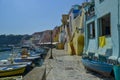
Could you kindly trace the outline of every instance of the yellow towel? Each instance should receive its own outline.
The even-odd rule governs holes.
[[[64,44],[63,43],[59,43],[57,44],[58,48],[59,49],[64,49]]]
[[[99,37],[99,47],[104,47],[106,44],[106,40],[105,36],[101,36],[103,37]]]

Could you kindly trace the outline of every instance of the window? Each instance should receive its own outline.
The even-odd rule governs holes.
[[[111,34],[111,28],[110,23],[111,25],[110,20],[110,14],[108,14],[99,19],[100,32],[100,36],[110,36]]]
[[[101,3],[105,0],[99,0],[99,3]]]
[[[89,38],[95,38],[95,23],[93,21],[92,23],[88,24],[88,34]]]

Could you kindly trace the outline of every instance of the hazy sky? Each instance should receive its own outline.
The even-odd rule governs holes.
[[[52,29],[56,26],[59,26],[61,23],[62,14],[67,14],[72,6],[72,5],[76,4],[80,4],[86,0],[0,0],[0,34],[31,34],[35,32],[39,32],[45,30]]]

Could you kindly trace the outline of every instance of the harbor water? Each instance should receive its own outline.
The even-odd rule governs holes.
[[[0,60],[6,59],[10,58],[12,54],[17,55],[20,51],[20,49],[14,49],[14,51],[10,50],[12,51],[6,51],[0,52]]]
[[[18,49],[13,50],[15,51],[8,51],[0,52],[0,60],[4,60],[9,59],[13,57],[12,55],[18,55],[20,54],[20,50]],[[43,63],[44,61],[45,60],[40,58],[36,63],[36,66],[41,66]],[[14,56],[14,57],[15,57],[16,56]]]
[[[10,51],[6,51],[4,52],[0,52],[0,60],[7,59],[9,58],[12,52]]]

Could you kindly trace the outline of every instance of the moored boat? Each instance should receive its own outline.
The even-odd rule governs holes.
[[[99,73],[103,75],[108,77],[109,76],[111,75],[113,69],[113,65],[111,64],[105,63],[107,62],[102,62],[98,61],[85,58],[86,59],[82,58],[82,62],[86,69],[89,69]]]
[[[12,65],[8,66],[0,67],[0,77],[12,76],[17,75],[23,74],[25,70],[26,66],[27,65]]]
[[[7,60],[0,60],[0,67],[10,66],[21,65],[27,65],[28,66],[32,64],[32,62],[30,61],[22,62],[18,62]]]
[[[30,61],[34,62],[39,59],[40,59],[40,56],[36,55],[33,55],[31,56],[27,49],[23,49],[21,53],[19,54],[14,58],[13,57],[14,62],[25,62]]]
[[[14,58],[15,63],[16,62],[22,62],[31,61],[35,61],[41,58],[39,57],[41,56],[36,56],[34,57],[30,57],[20,58],[22,57]]]
[[[28,61],[24,62],[23,61],[19,62],[21,61],[17,62],[8,60],[0,60],[0,67],[12,66],[21,65],[26,65],[25,74],[28,72],[34,67],[32,61]]]

